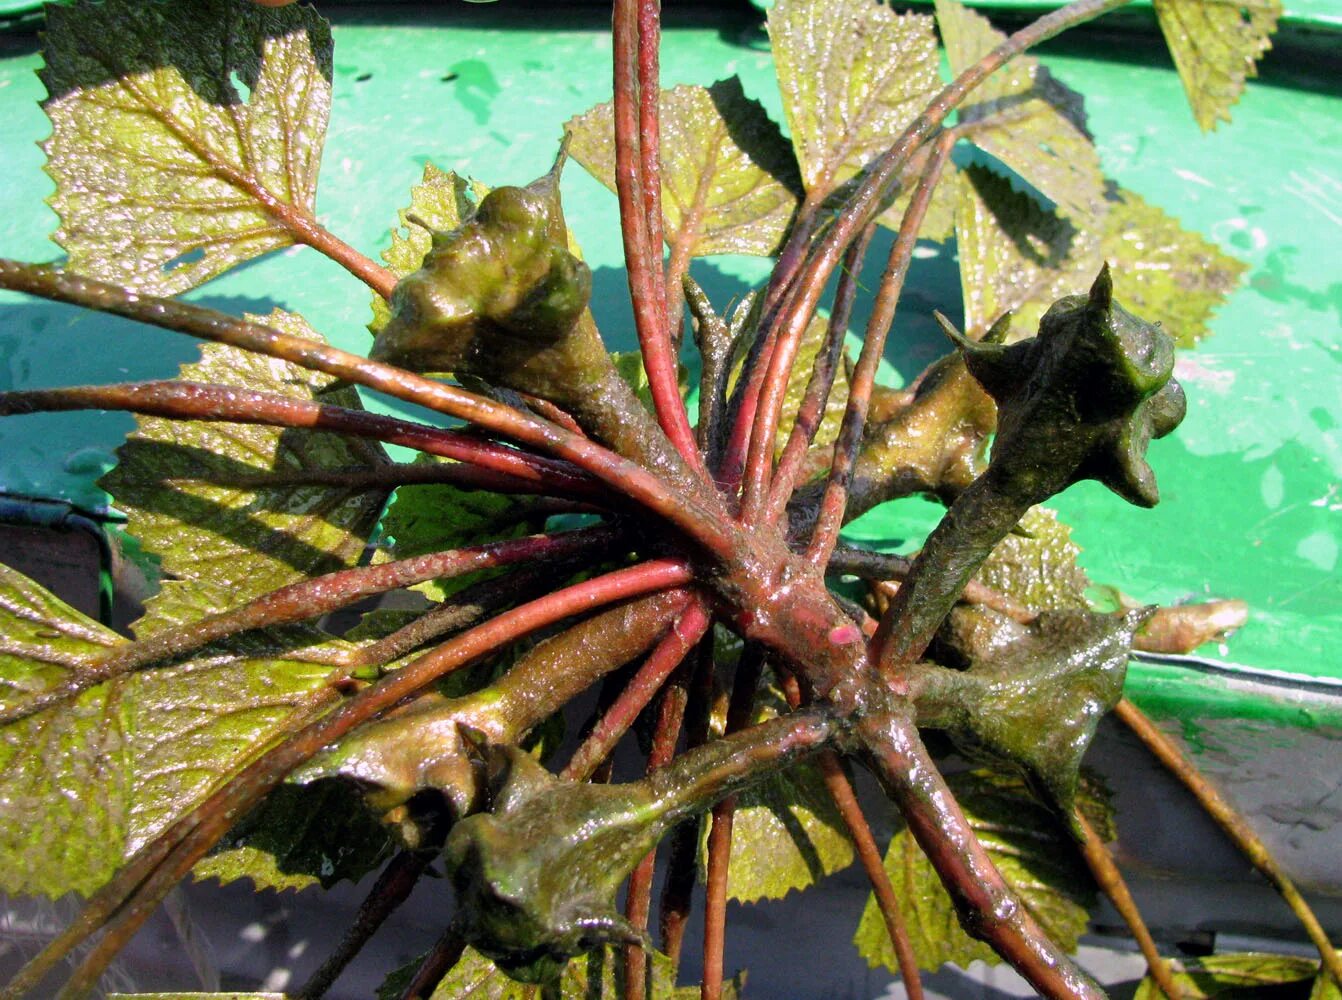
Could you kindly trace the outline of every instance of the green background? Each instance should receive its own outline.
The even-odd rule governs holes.
[[[1199,655],[1230,665],[1342,681],[1342,591],[1338,577],[1342,327],[1342,35],[1327,31],[1338,4],[1312,0],[1291,7],[1303,29],[1288,33],[1234,111],[1234,123],[1206,137],[1197,130],[1162,45],[1142,12],[1061,39],[1040,52],[1057,77],[1084,93],[1106,172],[1250,265],[1241,286],[1213,322],[1215,336],[1180,359],[1178,373],[1190,396],[1189,418],[1175,435],[1151,447],[1164,501],[1152,512],[1129,507],[1093,483],[1072,489],[1056,503],[1074,530],[1091,578],[1153,603],[1240,596],[1251,604],[1251,623],[1224,646],[1206,647]],[[389,228],[427,160],[494,184],[528,181],[549,167],[564,120],[610,97],[608,20],[601,11],[503,0],[496,4],[322,6],[336,24],[334,96],[318,201],[319,216],[331,230],[370,254],[387,246]],[[0,298],[0,390],[168,376],[197,350],[186,338],[7,294]],[[52,191],[37,144],[47,133],[33,24],[21,22],[0,34],[0,255],[52,261],[60,250],[46,238],[57,222],[42,200]],[[93,509],[106,501],[93,484],[132,422],[126,415],[57,414],[0,421],[0,489],[19,495],[63,497]],[[293,249],[250,263],[187,296],[233,312],[296,308],[339,347],[367,349],[368,294],[340,268],[309,250]],[[669,6],[661,70],[665,86],[741,75],[746,91],[782,120],[766,39],[752,10]],[[563,180],[567,214],[594,272],[598,318],[613,348],[632,346],[614,198],[574,165]],[[957,315],[959,294],[953,251],[929,245],[920,250],[889,350],[892,379],[908,379],[944,348],[929,319],[932,307]],[[908,504],[864,518],[850,533],[855,540],[889,545],[918,540],[935,514],[928,506]],[[1134,666],[1137,684],[1171,703],[1224,689],[1221,679],[1178,667]],[[766,266],[759,260],[711,257],[694,268],[716,302],[724,303],[760,279]],[[1328,722],[1325,698],[1296,722]],[[860,304],[854,327],[864,324],[870,299]]]

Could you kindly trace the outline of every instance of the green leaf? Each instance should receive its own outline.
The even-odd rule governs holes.
[[[853,845],[816,766],[802,763],[770,777],[740,794],[734,815],[731,858],[728,873],[728,897],[745,902],[782,898],[791,891],[807,888],[825,877],[849,866],[854,858]]]
[[[624,984],[624,957],[619,949],[609,948],[572,960],[560,974],[557,990],[547,993],[543,986],[515,981],[473,948],[467,947],[461,959],[433,992],[431,1000],[541,1000],[554,995],[561,1000],[619,1000],[626,995]],[[651,973],[647,993],[649,1000],[693,1000],[700,992],[697,987],[675,988],[675,970],[670,958],[653,951],[650,956]],[[378,989],[377,1000],[398,1000],[425,956],[421,956],[388,977]],[[723,1000],[737,1000],[746,979],[743,973],[723,984]]]
[[[1260,953],[1231,953],[1209,956],[1184,963],[1184,971],[1175,973],[1174,980],[1182,990],[1185,1000],[1200,1000],[1223,997],[1227,1000],[1289,1000],[1292,996],[1304,1000],[1311,997],[1311,987],[1319,970],[1320,962],[1308,958]],[[1134,1000],[1159,1000],[1165,996],[1158,986],[1148,977],[1140,983],[1134,995]]]
[[[1041,207],[1035,199],[1014,189],[1008,180],[983,167],[973,166],[962,172],[956,226],[966,330],[973,336],[982,335],[1004,312],[1012,312],[1011,341],[1034,337],[1040,317],[1057,298],[1084,287],[1075,275],[1085,274],[1090,281],[1102,263],[1099,234],[1073,226],[1069,221]]]
[[[44,104],[54,131],[44,146],[57,191],[50,202],[62,220],[54,238],[68,252],[71,269],[148,293],[173,294],[191,288],[246,260],[296,242],[286,215],[311,221],[322,144],[330,105],[331,45],[329,27],[309,5],[273,10],[231,0],[149,3],[134,0],[87,1],[52,6],[46,22],[46,67],[40,74],[50,96]]]
[[[864,0],[782,0],[768,12],[768,26],[785,114],[806,190],[814,198],[826,198],[860,175],[886,149],[941,88],[932,17],[919,14],[896,15],[887,5]],[[946,204],[935,198],[921,234],[939,240],[949,233],[949,213],[939,206]],[[908,191],[880,216],[880,223],[897,229]]]
[[[958,115],[969,141],[1007,166],[1058,206],[1060,212],[1085,227],[1104,212],[1104,185],[1098,155],[1085,129],[1081,96],[1052,78],[1034,57],[1018,56],[972,91]],[[937,19],[953,74],[959,75],[1007,39],[981,15],[952,0],[936,0]]]
[[[1229,108],[1237,102],[1248,78],[1256,76],[1256,62],[1270,47],[1269,36],[1274,32],[1283,8],[1279,0],[1249,0],[1245,2],[1228,2],[1224,0],[1153,0],[1157,18],[1178,71],[1195,118],[1204,131],[1214,129],[1220,120],[1230,121]]]
[[[1068,952],[1073,950],[1088,921],[1087,909],[1095,900],[1094,885],[1074,845],[1051,812],[1031,799],[1019,779],[981,770],[948,776],[948,782],[975,833],[1001,874],[1048,936]],[[895,889],[919,967],[931,971],[950,961],[963,968],[976,959],[997,965],[1001,960],[986,944],[971,939],[959,924],[952,902],[931,865],[906,828],[900,828],[893,837],[885,858],[885,867]],[[883,965],[895,972],[899,966],[874,898],[869,898],[853,941],[871,966]]]
[[[355,882],[384,863],[394,849],[389,834],[364,805],[359,791],[349,782],[321,781],[302,786],[281,785],[237,824],[207,857],[195,865],[193,875],[197,880],[216,879],[223,885],[246,877],[259,889],[296,890],[318,885],[328,889],[342,880]]]
[[[425,484],[399,487],[382,521],[382,534],[391,544],[391,550],[379,549],[372,562],[377,563],[497,540],[521,537],[536,529],[538,516],[533,513],[534,501],[480,491],[463,490],[447,484]],[[501,570],[488,570],[412,586],[433,601],[441,601],[466,586],[485,578],[485,574],[498,575]],[[417,461],[440,461],[422,455]]]
[[[1326,969],[1321,964],[1309,996],[1309,1000],[1342,1000],[1342,988]]]
[[[825,787],[822,776],[815,764],[803,762],[771,775],[739,794],[733,818],[731,854],[728,865],[728,897],[745,902],[782,898],[795,889],[805,889],[826,876],[848,867],[854,860],[854,848],[843,821]],[[781,692],[770,685],[760,699],[751,722],[758,723],[788,711]],[[705,860],[709,823],[702,824],[700,857]],[[725,717],[712,720],[714,734],[721,737]]]
[[[971,167],[963,173],[956,225],[967,329],[981,333],[1006,311],[1012,311],[1012,341],[1033,335],[1044,311],[1057,297],[1086,289],[1103,262],[1110,262],[1115,298],[1148,321],[1161,323],[1179,346],[1189,347],[1207,335],[1212,311],[1233,290],[1246,267],[1197,234],[1182,228],[1177,220],[1128,191],[1112,184],[1107,195],[1108,210],[1100,226],[1080,231],[1068,221],[1041,208],[1032,198],[1013,189],[1009,181],[981,167]]]
[[[248,762],[255,747],[290,731],[294,712],[325,685],[331,667],[280,655],[260,656],[211,648],[182,663],[118,677],[0,729],[0,801],[41,822],[0,824],[0,891],[55,896],[71,891],[87,894],[107,879],[126,858]],[[40,691],[85,668],[91,659],[127,640],[80,615],[13,570],[0,567],[0,670],[6,695]],[[349,647],[332,639],[327,659]],[[306,650],[308,660],[320,659],[315,650]]]
[[[201,580],[228,590],[230,607],[303,578],[352,566],[360,557],[386,499],[387,491],[311,485],[295,486],[233,487],[208,480],[264,473],[371,466],[387,461],[376,443],[310,430],[215,422],[191,422],[139,416],[136,430],[119,450],[120,464],[100,481],[129,517],[128,531],[161,560],[164,573],[185,580]],[[332,379],[281,361],[211,344],[204,347],[201,361],[181,367],[182,379],[280,393],[297,398],[359,408],[354,389],[331,389]],[[321,339],[299,317],[277,311],[259,321],[290,333]]]
[[[398,223],[391,231],[391,245],[381,255],[389,271],[399,279],[419,269],[432,244],[432,232],[449,232],[457,228],[474,213],[475,206],[488,190],[485,186],[451,172],[444,172],[431,163],[426,163],[421,182],[412,187],[409,207],[398,211]],[[391,319],[391,307],[380,295],[374,294],[371,301],[373,316],[368,329],[376,336]]]
[[[661,145],[663,227],[666,242],[694,257],[728,253],[767,256],[777,251],[795,211],[801,186],[795,161],[785,139],[758,102],[746,97],[736,76],[707,87],[682,85],[662,92],[659,101]],[[604,185],[615,191],[614,127],[612,105],[606,102],[571,120],[566,127],[572,137],[570,154]]]
[[[1056,511],[1043,507],[1034,507],[1021,519],[1020,526],[1026,535],[1009,534],[994,550],[977,573],[978,581],[1004,594],[1034,612],[1047,610],[1086,609],[1089,605],[1085,594],[1091,583],[1076,561],[1081,549],[1071,540],[1071,529],[1059,520]]]
[[[1180,347],[1191,347],[1210,333],[1209,323],[1213,310],[1234,290],[1247,265],[1221,252],[1215,245],[1198,234],[1182,228],[1176,219],[1129,191],[1118,187],[1111,193],[1111,205],[1101,238],[1101,254],[1112,266],[1115,297],[1133,312],[1152,322],[1159,322]]]

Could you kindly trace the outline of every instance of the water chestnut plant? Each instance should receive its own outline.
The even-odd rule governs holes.
[[[875,0],[778,0],[767,21],[786,121],[775,123],[735,80],[660,88],[658,0],[615,0],[612,100],[556,126],[555,156],[523,187],[426,167],[378,264],[319,223],[314,199],[333,78],[330,28],[311,7],[226,0],[81,0],[48,9],[44,53],[59,264],[0,260],[0,287],[158,325],[206,342],[175,380],[0,393],[0,415],[97,408],[139,415],[105,485],[163,577],[128,638],[86,618],[14,571],[0,568],[0,888],[15,894],[85,896],[80,915],[6,986],[3,996],[83,996],[174,885],[188,875],[283,889],[380,874],[347,936],[295,997],[319,998],[423,875],[446,873],[454,896],[438,944],[412,967],[388,971],[383,997],[725,997],[743,990],[722,968],[726,902],[781,896],[858,862],[873,886],[854,944],[920,996],[919,970],[981,958],[1007,962],[1048,998],[1104,995],[1070,957],[1099,887],[1123,914],[1150,964],[1149,994],[1181,997],[1189,986],[1158,953],[1106,849],[1116,819],[1082,761],[1101,717],[1114,710],[1186,783],[1294,907],[1323,961],[1280,967],[1277,980],[1342,978],[1338,954],[1264,846],[1122,692],[1132,649],[1188,650],[1242,622],[1243,605],[1093,608],[1068,530],[1044,504],[1079,480],[1095,480],[1143,508],[1160,499],[1146,447],[1184,417],[1174,353],[1197,342],[1242,266],[1103,174],[1078,96],[1025,52],[1125,0],[1076,0],[1008,36],[955,0],[905,14]],[[336,350],[294,312],[232,317],[176,297],[259,255],[298,244],[328,255],[373,293],[368,356]],[[1158,0],[1155,9],[1200,124],[1226,118],[1277,20],[1276,1]],[[918,240],[955,244],[964,289],[963,331],[943,316],[948,352],[905,391],[875,381]],[[565,221],[560,178],[581,167],[617,194],[638,353],[612,355],[591,311],[592,276]],[[912,558],[847,543],[841,528],[871,508],[916,496],[934,497],[946,512]],[[772,259],[770,278],[742,302],[713,302],[690,272],[693,259],[728,252]],[[853,768],[870,770],[902,819],[884,857],[853,787]],[[424,597],[417,610],[371,610],[342,632],[329,616],[405,588]],[[680,967],[691,906],[705,907],[704,966]],[[845,349],[854,302],[864,286],[876,297],[855,360]],[[421,409],[419,420],[364,409],[361,387]],[[613,753],[631,747],[647,773],[612,782]],[[869,260],[877,227],[896,232],[885,262]],[[941,772],[948,746],[970,767]],[[419,453],[394,462],[384,444]]]

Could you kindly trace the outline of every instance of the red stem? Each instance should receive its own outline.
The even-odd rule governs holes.
[[[667,870],[659,910],[659,923],[662,950],[677,967],[685,929],[691,907],[693,892],[697,880],[700,822],[693,820],[681,824],[671,835]],[[687,692],[686,707],[686,748],[691,749],[708,742],[715,656],[714,640],[711,631],[699,644]]]
[[[864,256],[875,226],[869,226],[847,251],[824,344],[816,357],[812,374],[782,456],[775,471],[765,514],[766,523],[774,524],[786,508],[807,455],[807,451],[822,420],[834,384]]]
[[[507,477],[507,481],[551,493],[593,497],[604,493],[591,478],[567,463],[506,448],[471,435],[368,412],[291,397],[227,386],[171,380],[0,393],[0,415],[92,409],[123,410],[171,419],[242,423],[319,430],[378,440],[465,463]]]
[[[606,712],[561,773],[562,777],[577,781],[586,780],[608,755],[688,653],[707,631],[712,622],[705,600],[697,597],[682,614],[668,634],[664,637]]]
[[[657,190],[649,190],[648,166],[659,161],[658,133],[655,124],[651,135],[641,135],[647,116],[655,121],[658,109],[657,60],[654,51],[657,38],[643,35],[643,21],[656,21],[655,0],[616,0],[613,11],[614,85],[613,107],[616,161],[615,176],[627,272],[638,338],[658,423],[679,452],[693,468],[703,473],[703,466],[679,389],[677,359],[667,325],[666,291],[661,268],[661,241],[652,242],[653,218],[648,214],[650,205],[657,206],[655,228],[660,231],[660,168],[656,167]]]
[[[830,475],[806,556],[814,566],[824,566],[837,542],[846,506],[853,465],[860,445],[876,374],[893,320],[918,234],[943,167],[957,137],[948,131],[940,137],[906,211],[891,251],[865,335],[863,347],[850,384],[848,401],[830,470]]]
[[[733,825],[737,796],[731,795],[718,803],[713,809],[707,848],[707,862],[702,1000],[720,1000],[724,976],[726,908]],[[738,664],[726,717],[724,735],[729,735],[747,727],[750,723],[755,694],[763,671],[764,655],[760,646],[747,645]]]
[[[865,747],[868,758],[903,815],[910,831],[952,896],[966,932],[986,942],[1043,996],[1063,1000],[1104,1000],[1105,993],[1079,969],[1044,932],[1004,880],[973,833],[959,805],[917,735],[916,727],[904,708],[892,715],[874,708],[855,722],[855,731]]]
[[[885,867],[882,856],[848,776],[833,751],[824,751],[817,756],[824,784],[852,839],[860,862],[872,887],[874,897],[886,927],[909,1000],[923,1000],[924,995],[917,961],[898,899]],[[803,705],[804,699],[796,675],[789,672],[782,679],[782,687],[789,706],[794,711]]]
[[[816,307],[820,295],[846,247],[878,215],[910,158],[969,93],[1011,58],[1073,26],[1092,19],[1131,0],[1077,0],[1022,28],[941,90],[885,153],[872,164],[860,185],[835,214],[833,227],[817,241],[818,246],[810,258],[803,274],[794,262],[800,259],[800,247],[789,257],[789,271],[796,266],[799,272],[790,299],[780,316],[767,376],[761,376],[760,403],[752,406],[750,396],[755,381],[748,382],[733,430],[728,456],[737,461],[748,433],[749,445],[745,477],[748,489],[758,490],[768,477],[767,452],[762,451],[761,439],[771,439],[782,397],[778,372],[790,370],[796,351],[786,343],[799,338]],[[728,480],[733,462],[722,463]],[[780,280],[776,292],[781,302],[783,285]],[[768,323],[769,337],[774,338],[774,323]]]
[[[674,759],[687,705],[686,670],[682,667],[677,669],[674,682],[663,689],[647,767],[649,774],[667,765]],[[657,851],[654,847],[639,863],[631,874],[626,895],[626,919],[641,932],[646,932],[650,913],[651,895]],[[625,950],[627,1000],[643,1000],[647,992],[647,970],[641,946],[629,945]]]
[[[0,258],[0,287],[103,311],[297,364],[463,420],[570,461],[662,516],[711,552],[726,558],[732,551],[731,531],[719,514],[673,488],[654,473],[575,433],[475,394],[310,340],[174,299],[129,294],[117,286],[47,268]]]
[[[624,599],[687,584],[694,575],[685,561],[661,558],[578,583],[506,612],[451,639],[340,704],[336,709],[308,724],[260,757],[130,859],[105,886],[96,892],[69,927],[21,970],[6,988],[6,996],[17,997],[36,986],[57,962],[102,926],[106,931],[73,972],[63,995],[79,996],[90,990],[109,963],[173,886],[210,850],[240,816],[274,788],[297,766],[359,725],[414,695],[446,674],[524,636],[570,616]]]
[[[310,620],[373,595],[435,579],[456,577],[483,569],[564,557],[609,544],[614,534],[609,528],[583,529],[557,535],[539,535],[435,553],[382,564],[338,571],[282,587],[234,610],[209,616],[184,628],[168,629],[141,640],[122,645],[94,659],[68,679],[30,698],[0,710],[0,726],[24,718],[120,674],[176,658],[236,633]]]
[[[401,995],[400,1000],[429,1000],[440,982],[461,958],[466,946],[466,940],[456,923],[450,923],[416,971],[414,976]]]

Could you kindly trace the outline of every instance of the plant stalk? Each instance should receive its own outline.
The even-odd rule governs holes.
[[[571,615],[608,603],[687,584],[692,575],[685,562],[670,559],[649,562],[575,584],[507,612],[450,640],[345,701],[338,708],[298,729],[294,734],[258,758],[186,816],[182,817],[128,861],[108,883],[95,893],[69,927],[20,970],[0,996],[15,1000],[37,985],[51,968],[88,936],[105,926],[103,937],[84,957],[61,992],[61,1000],[73,1000],[90,992],[107,965],[144,922],[167,893],[240,817],[300,764],[359,725],[485,653]]]
[[[407,899],[435,856],[434,851],[402,851],[389,862],[364,900],[354,922],[347,930],[335,950],[294,995],[297,1000],[320,1000],[390,915]]]
[[[1162,764],[1191,792],[1203,808],[1251,863],[1278,892],[1291,910],[1320,954],[1323,966],[1335,983],[1342,987],[1342,956],[1332,944],[1314,912],[1275,857],[1242,816],[1200,773],[1179,747],[1155,725],[1153,721],[1127,698],[1120,700],[1114,710],[1118,717]]]
[[[1182,1000],[1183,992],[1175,981],[1171,964],[1162,957],[1117,865],[1106,848],[1098,833],[1086,818],[1079,806],[1074,811],[1074,818],[1083,835],[1080,848],[1088,867],[1097,884],[1123,918],[1147,963],[1149,974],[1169,1000]]]
[[[170,419],[215,422],[231,422],[326,431],[409,447],[428,454],[470,464],[548,492],[587,497],[600,496],[591,479],[567,463],[506,448],[470,435],[350,408],[228,386],[169,380],[0,393],[0,416],[46,412],[94,409],[127,411]]]
[[[722,557],[730,554],[730,536],[718,513],[691,496],[675,491],[654,473],[575,433],[472,393],[322,344],[174,299],[130,294],[115,285],[47,268],[0,258],[0,287],[110,313],[291,362],[478,425],[491,431],[566,459],[662,516],[710,551]]]

